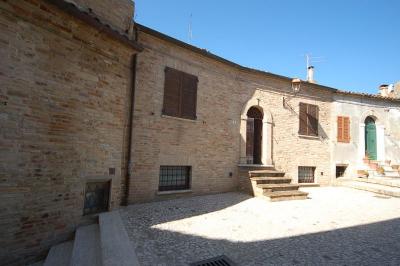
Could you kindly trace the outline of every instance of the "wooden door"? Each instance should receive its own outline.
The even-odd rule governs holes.
[[[371,160],[377,160],[377,152],[376,133],[376,128],[375,121],[370,117],[368,117],[365,121],[365,141],[366,153]]]
[[[248,164],[253,164],[253,160],[254,144],[254,120],[253,118],[249,118],[247,119],[246,130],[246,155],[247,159],[246,159]]]

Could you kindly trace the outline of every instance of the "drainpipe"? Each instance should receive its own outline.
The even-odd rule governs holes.
[[[128,106],[129,113],[128,114],[128,119],[127,128],[128,126],[127,134],[128,138],[127,143],[127,147],[125,167],[125,185],[126,185],[124,193],[125,193],[124,198],[121,203],[121,205],[127,205],[128,203],[129,191],[131,175],[130,171],[132,163],[132,153],[131,148],[132,150],[133,134],[133,127],[134,107],[135,91],[137,64],[137,54],[133,54],[131,61],[131,87],[130,100]],[[137,29],[135,27],[135,39],[137,42],[138,36]]]

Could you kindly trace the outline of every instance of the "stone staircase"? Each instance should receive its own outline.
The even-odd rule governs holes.
[[[66,242],[53,246],[50,250],[45,261],[42,265],[47,266],[133,266],[140,265],[131,242],[130,241],[118,211],[103,213],[99,215],[99,223],[91,225],[79,227],[76,231],[74,240]],[[34,265],[40,265],[39,263]]]
[[[366,172],[369,174],[367,176],[361,175],[357,178],[341,178],[337,179],[337,185],[339,185],[372,192],[383,195],[394,197],[400,197],[400,174],[398,165],[391,165],[389,161],[384,162],[376,161],[367,161],[362,169],[357,172]]]
[[[254,196],[259,197],[265,197],[272,201],[296,200],[303,199],[307,199],[308,194],[307,192],[299,191],[299,184],[291,184],[291,178],[285,177],[285,173],[278,171],[274,169],[264,169],[262,170],[253,170],[248,172]]]
[[[371,160],[371,161],[366,162],[364,166],[364,170],[368,172],[368,177],[373,178],[387,177],[400,178],[400,173],[399,168],[400,166],[396,164],[391,165],[389,161],[375,161]]]
[[[387,196],[394,197],[400,197],[400,178],[390,177],[380,177],[362,178],[341,178],[337,179],[337,185],[348,187],[360,190],[363,190]]]

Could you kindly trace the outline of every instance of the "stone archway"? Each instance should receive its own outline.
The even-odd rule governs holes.
[[[262,130],[261,141],[261,159],[259,163],[262,165],[273,165],[272,158],[272,116],[267,107],[265,103],[256,97],[252,97],[244,106],[241,113],[240,136],[241,136],[240,155],[240,164],[251,164],[255,163],[248,159],[246,152],[247,146],[247,137],[248,113],[251,108],[257,108],[262,114],[261,126]]]

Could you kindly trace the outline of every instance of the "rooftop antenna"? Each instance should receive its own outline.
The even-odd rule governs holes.
[[[310,79],[309,74],[309,68],[314,66],[311,64],[316,63],[326,62],[325,61],[323,56],[312,56],[311,53],[307,53],[304,55],[306,59],[306,67],[307,79],[305,80],[309,80]]]
[[[190,44],[192,41],[193,36],[192,27],[192,12],[190,15],[188,29],[188,40]]]

